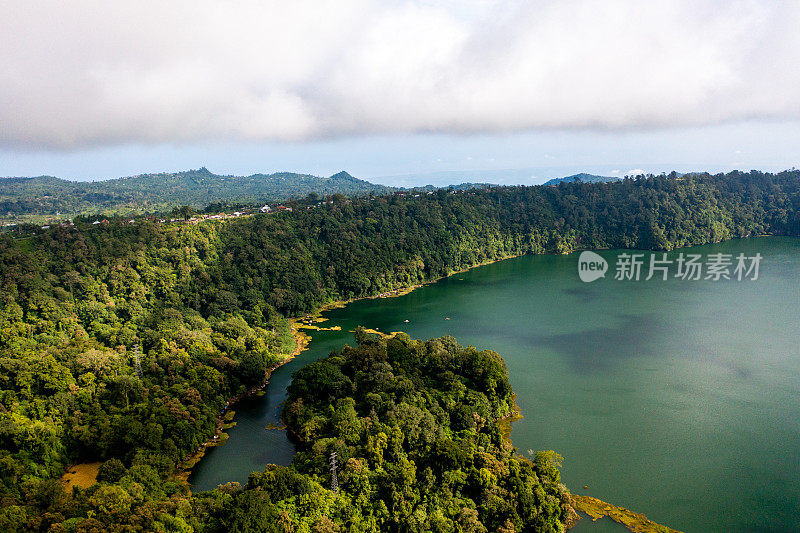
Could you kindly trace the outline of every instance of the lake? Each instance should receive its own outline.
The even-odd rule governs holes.
[[[647,251],[640,281],[613,279],[620,251],[600,251],[610,266],[606,277],[587,284],[578,279],[578,253],[565,256],[527,256],[498,262],[455,275],[401,297],[363,300],[326,313],[325,326],[340,325],[343,331],[313,332],[310,349],[274,372],[265,396],[245,400],[235,407],[237,424],[225,445],[211,449],[189,478],[195,490],[206,490],[228,481],[245,482],[248,474],[268,463],[289,464],[294,450],[284,431],[264,429],[270,423],[279,424],[279,412],[292,371],[354,340],[348,331],[359,325],[384,331],[404,330],[416,339],[452,335],[462,344],[495,350],[505,358],[524,418],[513,424],[512,439],[519,451],[553,449],[565,457],[561,477],[574,493],[584,493],[647,515],[652,520],[686,532],[775,531],[800,530],[800,248],[800,238],[754,238],[669,252],[667,259],[674,261],[682,254],[762,255],[758,279],[693,281],[676,278],[677,263],[670,264],[667,281],[659,274],[647,282]],[[584,520],[574,531],[619,531],[605,519],[594,524]]]

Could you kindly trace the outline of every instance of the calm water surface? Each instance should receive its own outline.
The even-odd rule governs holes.
[[[283,431],[265,429],[268,423],[278,423],[280,406],[293,371],[354,340],[348,331],[360,325],[385,331],[404,330],[416,339],[452,334],[463,344],[492,349],[504,356],[525,418],[515,423],[511,438],[520,450],[555,449],[565,457],[561,476],[570,488],[645,514],[656,521],[687,532],[800,531],[800,239],[758,238],[692,248],[691,253],[762,254],[760,277],[755,281],[615,281],[612,274],[617,251],[601,252],[612,266],[610,276],[585,285],[577,277],[577,256],[529,256],[500,262],[453,276],[399,298],[364,300],[326,314],[330,325],[342,325],[342,332],[314,332],[310,349],[274,373],[266,395],[240,403],[228,444],[211,450],[189,478],[198,491],[229,481],[245,482],[249,473],[268,463],[289,464],[294,450]],[[619,531],[618,525],[601,520],[594,524],[586,521],[573,531]]]

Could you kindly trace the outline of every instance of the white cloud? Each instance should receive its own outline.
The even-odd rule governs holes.
[[[498,133],[535,129],[642,129],[712,124],[748,119],[794,119],[800,117],[800,31],[800,2],[671,0],[667,1],[576,0],[536,2],[479,0],[471,2],[393,1],[374,3],[363,0],[268,2],[162,1],[158,2],[42,1],[0,3],[0,146],[70,148],[131,142],[188,142],[207,139],[292,141],[360,134],[421,132]]]
[[[631,169],[625,172],[624,176],[631,176],[633,177],[646,174],[646,170],[639,168],[635,168],[637,169]]]

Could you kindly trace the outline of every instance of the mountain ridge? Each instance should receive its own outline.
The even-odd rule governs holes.
[[[560,183],[572,183],[576,182],[591,183],[604,183],[620,181],[622,178],[616,177],[596,175],[587,173],[580,173],[560,178],[555,178],[547,181],[542,185],[556,185]]]
[[[339,193],[348,196],[391,193],[395,188],[358,179],[343,171],[328,177],[290,172],[258,173],[245,176],[215,174],[205,167],[178,172],[149,173],[89,182],[73,181],[50,176],[0,178],[0,217],[71,215],[86,213],[130,213],[166,210],[182,205],[201,208],[214,203],[243,204],[263,202],[283,202],[304,197],[312,193],[322,196]]]
[[[51,220],[47,217],[69,218],[80,214],[139,214],[149,212],[163,212],[184,205],[198,209],[214,206],[238,206],[262,203],[280,203],[314,194],[323,197],[334,194],[350,196],[391,194],[397,192],[427,193],[439,189],[468,190],[477,188],[484,189],[501,186],[493,183],[469,182],[440,186],[432,185],[405,187],[397,187],[375,183],[355,177],[344,169],[327,177],[295,172],[256,173],[248,175],[217,174],[203,167],[175,172],[156,172],[92,181],[75,181],[48,175],[25,177],[0,177],[0,221]],[[580,182],[591,183],[621,181],[618,177],[581,173],[547,181],[543,185]]]

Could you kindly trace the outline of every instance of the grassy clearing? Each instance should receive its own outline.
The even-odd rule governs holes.
[[[89,487],[95,483],[101,462],[94,462],[92,463],[86,463],[75,465],[68,467],[67,472],[62,476],[61,480],[69,490],[74,486],[84,489]]]

